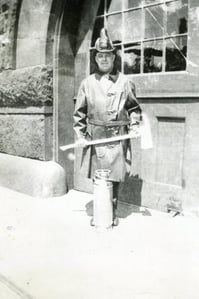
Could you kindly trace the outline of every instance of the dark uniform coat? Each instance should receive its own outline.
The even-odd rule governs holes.
[[[84,137],[91,140],[111,137],[128,133],[129,127],[136,122],[136,116],[140,114],[141,110],[135,94],[135,86],[130,78],[118,72],[114,75],[101,75],[97,73],[91,75],[83,81],[80,87],[76,103],[74,114],[74,129],[78,138]],[[110,180],[115,181],[123,181],[126,173],[126,155],[129,144],[129,140],[119,141],[113,143],[96,145],[85,149],[89,155],[88,172],[88,177],[93,177],[94,171],[97,169],[110,169]],[[84,154],[82,158],[84,160]]]

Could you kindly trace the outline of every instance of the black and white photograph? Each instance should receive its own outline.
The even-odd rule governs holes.
[[[199,66],[199,0],[0,0],[0,299],[199,299],[199,294]]]

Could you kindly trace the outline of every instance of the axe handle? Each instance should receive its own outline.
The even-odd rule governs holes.
[[[119,141],[123,140],[128,139],[139,137],[140,136],[137,136],[133,137],[133,136],[129,134],[124,134],[126,135],[121,135],[108,138],[99,139],[90,141],[89,140],[87,144],[88,146],[90,145],[94,145],[108,143],[112,142]],[[60,148],[62,151],[66,151],[66,150],[79,147],[76,143],[72,143],[74,144],[63,145],[65,146],[60,146]]]

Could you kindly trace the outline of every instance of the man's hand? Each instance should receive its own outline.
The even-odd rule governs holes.
[[[86,147],[88,145],[88,141],[84,138],[83,137],[78,139],[77,140],[75,143],[76,147],[80,148],[81,147]]]
[[[140,137],[140,129],[139,125],[135,124],[137,125],[133,125],[130,127],[129,134],[132,138],[136,138]]]

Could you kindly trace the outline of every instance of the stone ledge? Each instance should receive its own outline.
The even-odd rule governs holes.
[[[35,197],[45,198],[64,195],[67,192],[66,183],[65,171],[60,165],[55,162],[51,161],[42,161],[19,157],[0,153],[0,186],[4,187]]]
[[[53,113],[53,108],[51,107],[45,107],[47,106],[40,107],[36,107],[32,106],[34,107],[19,108],[5,107],[0,107],[0,114],[48,114],[52,115]]]

